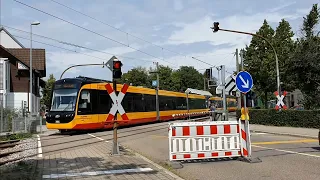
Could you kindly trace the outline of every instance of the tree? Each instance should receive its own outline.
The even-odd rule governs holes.
[[[120,83],[125,83],[130,84],[131,82],[133,86],[140,86],[149,87],[151,86],[149,81],[148,74],[148,70],[147,72],[146,68],[141,67],[137,67],[130,70],[126,73],[123,74],[121,78]]]
[[[319,10],[316,3],[314,4],[309,13],[304,19],[303,24],[302,31],[305,35],[305,36],[297,40],[295,50],[292,57],[291,61],[291,65],[289,70],[292,72],[292,78],[295,83],[295,86],[301,90],[304,95],[304,104],[306,109],[311,109],[316,108],[320,106],[320,73],[320,38],[314,35],[315,29],[319,21]]]
[[[244,60],[245,70],[251,73],[253,80],[255,84],[255,89],[260,92],[264,92],[264,99],[265,107],[267,107],[268,96],[268,92],[273,92],[277,89],[276,82],[276,76],[275,59],[273,50],[267,42],[259,37],[253,36],[249,46],[247,46],[244,52]],[[259,30],[256,34],[261,35],[273,44],[274,44],[274,34],[275,32],[265,19],[263,24]]]
[[[180,68],[173,73],[173,86],[174,86],[176,91],[184,91],[188,88],[199,89],[203,89],[204,84],[203,79],[204,76],[193,67],[191,66],[181,66]]]
[[[173,85],[172,81],[172,77],[173,69],[168,66],[159,65],[159,89],[164,90],[173,90],[172,84]],[[153,72],[150,76],[150,80],[156,80],[156,74],[154,73]],[[154,69],[150,68],[150,71],[156,71],[156,69]]]
[[[313,6],[311,10],[307,16],[302,19],[304,19],[303,24],[302,30],[305,35],[305,36],[307,39],[313,37],[314,35],[314,29],[317,24],[318,24],[319,20],[319,14],[318,4],[313,4]]]
[[[45,86],[42,90],[42,95],[41,104],[46,105],[44,106],[49,107],[51,103],[51,98],[52,88],[56,80],[53,75],[54,74],[50,74],[50,75],[47,81]]]

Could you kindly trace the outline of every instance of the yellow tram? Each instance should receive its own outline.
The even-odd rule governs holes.
[[[112,121],[107,120],[113,102],[106,88],[106,84],[111,83],[107,81],[83,77],[79,77],[75,78],[68,78],[56,81],[53,88],[52,95],[51,106],[46,118],[46,125],[48,129],[71,130],[106,129],[112,128]],[[119,126],[123,126],[157,121],[156,100],[156,93],[155,89],[141,87],[129,86],[121,104],[128,118],[129,119],[124,121],[119,113],[117,115],[117,120],[119,120]],[[159,107],[160,121],[165,121],[173,119],[173,114],[186,114],[187,112],[186,94],[178,92],[159,90]],[[206,101],[206,97],[202,95],[189,94],[188,99],[189,113],[201,112],[205,112],[209,110]],[[123,85],[117,83],[117,92],[121,91]],[[203,116],[206,114],[199,114],[199,116]]]

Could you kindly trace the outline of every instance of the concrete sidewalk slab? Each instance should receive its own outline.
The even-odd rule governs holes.
[[[38,179],[77,179],[148,179],[153,180],[162,179],[179,179],[168,174],[165,169],[161,169],[153,164],[140,157],[128,150],[121,148],[120,147],[121,155],[110,155],[112,143],[107,143],[102,141],[96,144],[77,149],[67,151],[46,156],[39,160],[38,166],[39,174]]]
[[[254,124],[250,124],[250,130],[254,132],[260,132],[272,134],[282,135],[286,135],[300,137],[310,138],[314,139],[318,139],[318,137],[319,129],[307,128],[289,127],[270,126]]]

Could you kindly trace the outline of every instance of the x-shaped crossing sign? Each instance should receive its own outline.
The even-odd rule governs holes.
[[[283,95],[279,96],[279,94],[277,91],[273,93],[276,95],[276,96],[278,100],[278,101],[275,108],[277,110],[282,107],[283,109],[287,109],[287,107],[284,103],[283,100],[287,93],[285,90],[283,93]]]
[[[129,120],[123,107],[121,103],[128,89],[129,85],[125,84],[123,86],[117,97],[115,92],[109,83],[105,85],[106,89],[108,92],[113,102],[113,105],[106,120],[108,121],[113,120],[115,115],[118,110],[122,118],[122,120]]]

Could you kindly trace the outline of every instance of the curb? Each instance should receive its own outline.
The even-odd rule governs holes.
[[[278,132],[260,131],[262,130],[250,130],[253,132],[257,132],[270,134],[281,135],[291,136],[296,137],[309,138],[314,139],[318,139],[318,137],[316,136],[312,136],[297,134],[284,133]]]
[[[166,169],[160,165],[156,163],[144,156],[133,150],[131,150],[131,149],[127,147],[122,145],[125,149],[132,153],[133,153],[140,158],[141,158],[147,162],[151,164],[157,168],[163,171],[169,175],[177,180],[185,180],[175,174]]]

